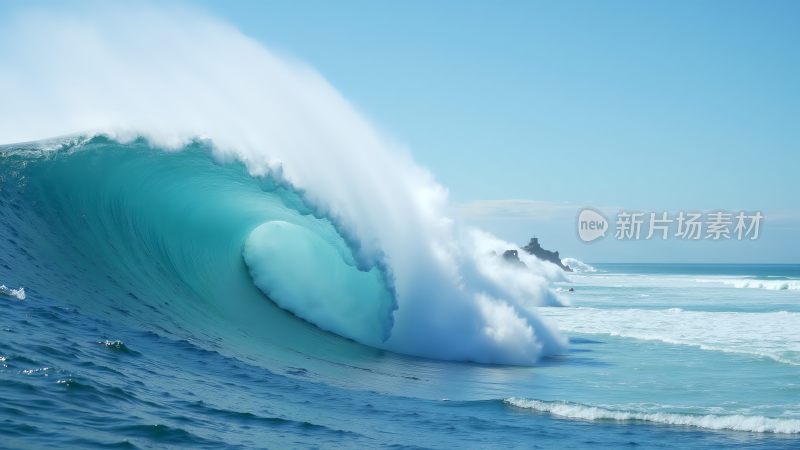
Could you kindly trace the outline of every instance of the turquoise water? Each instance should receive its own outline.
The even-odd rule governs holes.
[[[0,158],[0,283],[8,287],[0,297],[0,446],[10,448],[312,447],[505,448],[621,448],[798,448],[800,433],[800,266],[758,265],[594,265],[595,270],[571,275],[556,286],[567,307],[539,307],[539,315],[568,334],[571,343],[562,354],[543,358],[534,367],[490,365],[405,356],[354,342],[380,342],[391,329],[396,305],[390,278],[382,266],[361,261],[339,225],[306,205],[301,194],[273,179],[251,177],[241,164],[216,162],[200,143],[178,152],[160,152],[139,141],[124,145],[100,138],[46,153],[40,144],[3,147]],[[313,317],[317,306],[301,287],[310,282],[304,276],[320,282],[336,301],[332,316],[349,318],[332,324]],[[361,298],[377,299],[367,311],[356,307]],[[262,223],[289,224],[264,229]],[[308,255],[325,255],[310,264]]]

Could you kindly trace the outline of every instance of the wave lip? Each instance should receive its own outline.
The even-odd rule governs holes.
[[[367,344],[378,345],[389,337],[393,324],[393,312],[397,307],[393,294],[386,286],[381,272],[376,268],[367,271],[359,270],[353,257],[343,246],[339,248],[306,228],[283,221],[269,221],[254,229],[246,241],[243,255],[254,282],[262,291],[280,306],[323,329]]]
[[[528,409],[564,418],[594,421],[645,422],[668,425],[686,426],[712,430],[727,430],[766,433],[787,434],[800,434],[800,419],[786,419],[761,416],[752,416],[739,414],[727,415],[674,413],[670,412],[646,412],[617,410],[583,404],[560,401],[546,401],[512,397],[504,400],[506,404],[520,408]]]

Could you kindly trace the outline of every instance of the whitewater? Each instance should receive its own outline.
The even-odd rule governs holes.
[[[94,448],[411,447],[563,447],[795,448],[800,437],[800,295],[798,266],[606,265],[565,258],[575,274],[530,256],[515,245],[449,216],[448,193],[397,139],[374,125],[313,67],[270,49],[206,13],[178,5],[93,7],[31,12],[0,18],[0,233],[0,418],[0,447]],[[499,254],[516,248],[525,266],[508,263]]]

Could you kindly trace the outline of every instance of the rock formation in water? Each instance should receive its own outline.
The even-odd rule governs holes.
[[[535,256],[541,260],[547,261],[557,265],[563,270],[567,272],[571,272],[573,271],[568,265],[564,265],[561,260],[558,251],[555,252],[543,249],[539,243],[538,238],[533,237],[527,245],[521,248],[526,252]],[[516,251],[514,251],[515,257],[516,255]]]

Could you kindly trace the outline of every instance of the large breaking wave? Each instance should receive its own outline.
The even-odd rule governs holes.
[[[0,84],[15,88],[0,90],[0,142],[38,142],[4,146],[0,152],[5,205],[15,211],[3,219],[28,241],[29,251],[48,255],[64,279],[101,275],[129,294],[128,303],[111,305],[126,314],[179,316],[182,324],[213,321],[214,314],[237,318],[242,328],[258,322],[289,343],[305,328],[258,304],[267,300],[326,331],[378,348],[427,357],[495,363],[532,364],[544,355],[562,352],[565,338],[538,318],[535,307],[562,303],[548,283],[562,276],[556,267],[523,255],[527,269],[506,263],[495,255],[513,246],[479,230],[463,227],[447,216],[447,192],[397,144],[385,138],[317,72],[301,63],[279,56],[225,24],[198,13],[178,8],[113,9],[69,14],[36,13],[14,17],[0,33]],[[44,137],[62,135],[71,137],[39,142]]]

